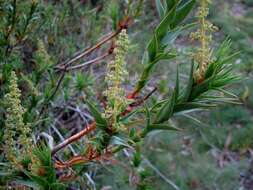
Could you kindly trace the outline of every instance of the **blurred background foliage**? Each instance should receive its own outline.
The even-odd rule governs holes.
[[[52,89],[58,78],[52,75],[54,66],[73,56],[77,52],[94,43],[102,36],[116,28],[117,22],[122,18],[122,10],[127,9],[126,4],[127,0],[40,0],[34,11],[28,0],[18,1],[15,20],[7,15],[14,11],[5,0],[1,0],[0,17],[9,18],[0,20],[0,30],[7,25],[21,29],[7,36],[0,36],[1,51],[0,64],[0,99],[5,94],[8,75],[13,68],[18,72],[22,94],[23,105],[27,110],[25,117],[25,123],[33,123],[33,129],[38,137],[44,130],[58,139],[62,139],[61,134],[68,136],[81,129],[82,122],[78,116],[78,110],[87,110],[81,99],[74,98],[83,94],[93,97],[105,87],[104,76],[106,60],[83,69],[77,72],[69,72],[63,81],[63,85],[55,98],[55,104],[48,106]],[[251,161],[253,157],[253,72],[253,0],[214,0],[211,9],[210,20],[219,28],[214,37],[214,47],[228,36],[233,42],[233,49],[241,51],[236,61],[237,72],[244,76],[241,83],[232,87],[234,93],[240,97],[242,105],[228,105],[217,108],[208,113],[202,112],[174,120],[175,124],[184,130],[184,133],[168,132],[154,132],[146,138],[142,152],[147,170],[143,174],[152,185],[153,189],[166,190],[178,189],[183,190],[235,190],[242,189],[253,190],[253,165]],[[139,63],[146,45],[146,41],[152,35],[150,31],[159,22],[154,0],[144,0],[133,25],[129,30],[131,41],[131,48],[128,59],[128,70],[131,76],[127,82],[126,89],[130,90],[131,85],[138,77],[137,73],[143,66]],[[134,174],[129,174],[129,159],[126,152],[118,155],[121,159],[120,163],[102,167],[94,166],[89,174],[94,180],[88,179],[87,175],[81,176],[77,184],[72,184],[72,189],[101,189],[105,190],[114,189],[132,189],[128,178],[134,178]],[[152,97],[152,101],[156,101],[168,94],[173,88],[177,64],[183,73],[179,76],[181,80],[186,80],[184,73],[190,68],[189,61],[184,58],[191,53],[193,43],[189,39],[189,33],[185,31],[175,42],[178,52],[177,62],[171,63],[162,62],[156,69],[146,90],[150,90],[154,86],[158,86],[158,93]],[[2,144],[4,118],[2,105],[4,102],[0,101],[0,140]],[[108,46],[97,52],[88,56],[88,60],[101,55]],[[45,110],[47,116],[35,123],[41,115],[41,110],[34,110],[35,106]],[[81,127],[74,127],[74,122],[79,122]],[[41,54],[48,57],[47,61],[41,58]],[[28,19],[32,20],[27,27],[26,24]],[[5,180],[1,177],[0,184]],[[0,162],[4,156],[0,155]],[[40,80],[47,81],[41,84]],[[36,73],[31,71],[36,69]]]

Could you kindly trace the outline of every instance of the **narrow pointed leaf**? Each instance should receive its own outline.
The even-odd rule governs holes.
[[[119,145],[125,147],[132,148],[128,143],[128,139],[127,139],[123,137],[116,136],[112,136],[112,138],[110,140],[110,144],[115,145]]]
[[[90,102],[86,100],[86,102],[89,108],[91,113],[95,120],[98,126],[98,127],[105,128],[106,128],[107,124],[106,120],[104,119],[99,111],[95,106],[96,105],[94,105]]]
[[[174,40],[186,30],[191,28],[197,24],[195,23],[191,23],[180,27],[178,27],[172,30],[169,30],[163,38],[162,41],[162,45],[166,46],[170,44],[173,44]]]
[[[196,2],[195,0],[189,0],[191,1],[187,1],[186,3],[179,7],[180,8],[176,10],[176,15],[174,20],[172,24],[172,28],[176,27],[178,24],[182,22],[192,9]]]
[[[155,32],[151,41],[150,41],[147,48],[148,52],[149,62],[153,62],[155,60],[157,52],[158,52],[158,43],[159,43],[157,38],[157,34]]]
[[[217,105],[215,104],[210,104],[202,103],[194,102],[191,102],[187,103],[178,104],[174,107],[174,111],[175,113],[188,110],[197,109],[208,109],[212,107],[214,107]]]
[[[182,101],[184,102],[188,101],[189,97],[191,93],[194,81],[193,77],[194,67],[194,61],[192,61],[190,73],[187,86],[185,90],[185,91]]]
[[[179,75],[178,68],[177,66],[176,76],[176,80],[175,93],[176,100],[177,102],[177,98],[179,94]]]
[[[145,103],[145,108],[146,116],[147,126],[149,126],[151,122],[151,115],[149,110],[146,104]]]
[[[178,127],[167,124],[152,124],[148,127],[149,131],[160,130],[171,130],[176,131],[180,131],[183,129],[178,128]]]
[[[167,12],[171,10],[171,9],[177,5],[178,1],[179,0],[166,0],[166,10]]]
[[[173,21],[175,17],[176,11],[175,13],[176,9],[176,6],[174,6],[165,16],[161,22],[156,29],[155,32],[157,36],[158,41],[159,41],[165,36],[167,32],[170,27],[170,25]]]
[[[120,121],[124,123],[124,122],[128,122],[130,118],[136,114],[139,110],[140,109],[137,109],[131,112],[125,116],[121,118],[120,117]]]
[[[194,87],[192,90],[192,92],[189,98],[189,100],[193,100],[197,98],[200,95],[208,91],[212,82],[213,82],[213,77],[209,79],[208,79]]]
[[[173,92],[171,99],[165,103],[157,114],[155,121],[156,124],[159,124],[164,122],[168,120],[169,120],[169,119],[173,114],[173,110],[176,103],[179,89],[179,82],[178,71],[177,74],[176,86]]]
[[[165,13],[165,10],[161,1],[162,0],[156,0],[156,7],[160,18],[163,18]]]

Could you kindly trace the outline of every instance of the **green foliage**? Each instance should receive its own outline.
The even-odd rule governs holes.
[[[169,6],[169,1],[167,2],[167,6],[163,5],[161,1],[157,1],[158,3],[158,9],[160,13],[160,15],[163,15],[162,19],[156,28],[150,42],[147,47],[147,51],[144,55],[144,61],[145,67],[143,71],[135,89],[137,93],[147,84],[150,74],[156,64],[161,60],[169,60],[175,57],[173,51],[167,52],[166,47],[168,47],[173,41],[171,37],[171,41],[168,42],[169,36],[173,35],[171,31],[173,31],[188,14],[195,2],[194,0],[190,0],[186,1],[180,3],[176,1]],[[163,41],[166,37],[166,43],[163,43]],[[160,12],[162,10],[164,12]]]
[[[229,55],[230,42],[226,40],[220,47],[215,54],[216,59],[211,63],[209,65],[206,71],[205,76],[205,80],[199,84],[193,81],[193,63],[189,75],[188,84],[184,90],[180,91],[179,85],[178,72],[177,74],[176,85],[174,89],[170,99],[166,101],[159,103],[155,105],[153,111],[157,110],[156,117],[154,121],[155,124],[163,123],[167,121],[172,117],[174,113],[178,113],[183,112],[188,110],[201,109],[205,109],[223,103],[234,103],[239,102],[237,98],[224,90],[224,87],[239,80],[239,77],[235,75],[231,72],[233,69],[233,65],[229,63],[234,55]],[[217,91],[217,94],[212,95],[213,91]],[[223,94],[218,95],[220,91]],[[158,111],[156,107],[160,107]],[[228,97],[223,96],[227,95]]]
[[[0,46],[5,48],[1,49],[1,54],[7,56],[8,56],[15,47],[20,45],[22,42],[28,38],[28,34],[30,34],[34,29],[38,23],[37,21],[39,17],[37,13],[37,9],[38,3],[35,1],[31,1],[31,3],[27,3],[27,1],[23,1],[22,3],[15,0],[11,1],[1,2],[1,14],[2,12],[0,27],[1,32],[0,39]],[[4,61],[1,58],[1,62]]]
[[[107,123],[106,119],[104,119],[102,115],[98,109],[96,108],[94,104],[88,101],[86,101],[86,102],[89,107],[93,117],[94,117],[95,120],[98,127],[102,127],[100,128],[105,129],[107,128]]]
[[[27,179],[19,179],[15,181],[19,184],[38,189],[49,190],[55,190],[66,189],[66,186],[58,181],[56,176],[56,172],[52,161],[51,154],[51,150],[47,147],[45,145],[41,145],[41,147],[38,147],[34,148],[33,153],[37,161],[33,161],[32,171],[23,170],[24,174],[29,178]]]
[[[213,21],[221,28],[225,35],[227,35],[234,41],[237,43],[233,43],[233,48],[240,50],[240,59],[237,60],[245,63],[238,66],[243,70],[247,72],[251,72],[252,68],[252,62],[251,58],[253,54],[251,46],[252,46],[251,39],[253,34],[252,31],[253,30],[252,13],[251,9],[252,3],[249,2],[251,1],[247,1],[249,5],[248,6],[244,8],[244,12],[239,10],[234,12],[230,10],[233,4],[233,3],[225,1],[224,1],[221,6],[222,8],[223,6],[223,11],[218,11],[218,15],[216,10],[215,10],[215,14],[213,14]],[[238,5],[238,9],[243,6],[242,5]],[[233,22],[233,25],[228,24]]]
[[[81,91],[86,89],[93,85],[93,78],[90,76],[86,74],[84,74],[80,72],[79,71],[76,75],[76,86],[77,90]]]
[[[196,80],[196,72],[199,68],[199,63],[190,54],[197,44],[192,43],[188,47],[190,30],[200,24],[193,21],[192,17],[197,0],[162,0],[148,1],[144,0],[132,1],[98,0],[92,1],[66,0],[60,1],[0,1],[0,101],[0,150],[16,152],[6,158],[4,154],[0,154],[0,185],[7,188],[56,189],[138,189],[143,190],[162,189],[232,189],[241,187],[237,181],[237,173],[245,168],[244,161],[238,161],[237,157],[244,158],[245,153],[252,148],[252,92],[250,80],[245,82],[234,72],[238,62],[249,62],[251,55],[248,41],[251,35],[251,27],[243,28],[243,34],[230,32],[236,30],[223,16],[211,17],[217,25],[222,26],[225,32],[231,35],[219,45],[215,44],[212,51],[207,52],[212,56],[207,65],[202,80]],[[250,12],[240,17],[232,18],[240,21],[240,27],[250,22]],[[237,82],[245,85],[244,89],[237,90]],[[129,36],[133,45],[127,44],[126,31]],[[244,49],[243,54],[235,53],[235,49]],[[252,69],[242,63],[246,69],[248,75]],[[219,40],[223,38],[220,31],[217,35]],[[134,83],[138,73],[140,79]],[[237,97],[240,93],[242,101]],[[154,28],[152,34],[149,28]],[[248,55],[245,60],[242,55]],[[240,103],[246,103],[244,108]],[[125,76],[127,71],[130,77]],[[208,45],[207,50],[212,50]],[[227,106],[217,107],[222,104]]]

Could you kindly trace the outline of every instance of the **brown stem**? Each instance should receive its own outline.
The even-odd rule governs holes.
[[[55,89],[49,98],[50,101],[53,97],[54,97],[58,90],[60,86],[60,85],[62,82],[64,78],[65,74],[64,73],[66,72],[62,73],[59,80],[58,81]]]
[[[82,130],[74,135],[65,140],[61,143],[55,146],[53,149],[51,153],[53,155],[61,149],[65,147],[69,144],[79,139],[85,135],[89,133],[94,130],[95,130],[96,126],[96,124],[94,120],[93,122],[86,127]]]
[[[110,53],[106,53],[101,56],[89,61],[85,62],[81,64],[70,67],[67,68],[66,71],[69,71],[81,68],[91,64],[96,63],[102,60],[108,56],[110,55]],[[59,69],[64,70],[64,68],[60,68],[59,66]]]
[[[58,67],[62,67],[65,66],[65,68],[67,67],[76,61],[89,54],[95,50],[99,48],[100,48],[100,46],[109,41],[113,38],[117,36],[122,30],[128,28],[128,27],[131,23],[131,18],[127,17],[126,18],[120,21],[118,25],[118,29],[114,32],[113,32],[108,35],[107,35],[101,39],[98,43],[91,47],[85,50],[82,53],[78,54],[73,58],[68,61],[65,62],[59,65]],[[57,66],[56,67],[57,69]]]
[[[139,106],[145,102],[157,89],[156,86],[154,89],[143,98],[136,101],[132,103],[127,107],[125,111],[120,114],[123,115],[123,116],[131,112],[135,107]],[[137,94],[134,94],[134,97],[133,94],[133,93],[129,95],[128,94],[128,98],[131,99],[135,98]],[[130,98],[129,97],[130,96]]]
[[[55,168],[58,169],[62,169],[69,168],[75,165],[85,163],[91,161],[100,161],[104,159],[106,159],[111,156],[111,152],[110,152],[106,150],[106,152],[101,154],[102,153],[94,152],[87,152],[87,154],[85,156],[81,155],[74,156],[70,159],[67,161],[56,161],[55,164]]]
[[[110,34],[103,38],[102,39],[102,40],[98,42],[98,43],[91,47],[85,50],[84,51],[68,61],[65,63],[59,65],[62,65],[57,67],[61,67],[65,67],[65,68],[69,66],[78,60],[89,54],[95,50],[101,47],[101,45],[102,45],[110,40],[119,34],[122,29],[121,29],[117,30],[117,31]]]
[[[135,91],[137,90],[134,91],[127,95],[127,98],[130,99],[135,99],[139,93],[139,91]]]

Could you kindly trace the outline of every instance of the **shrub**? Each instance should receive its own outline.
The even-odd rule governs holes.
[[[132,188],[141,189],[152,189],[151,179],[152,174],[146,167],[150,164],[141,153],[146,137],[158,131],[175,131],[184,133],[183,129],[172,122],[175,117],[183,117],[187,113],[192,113],[198,110],[205,110],[223,104],[239,102],[238,98],[227,90],[227,86],[238,81],[239,77],[233,73],[233,59],[237,54],[230,51],[231,42],[227,38],[216,50],[211,47],[212,34],[217,28],[207,20],[209,0],[201,0],[197,14],[197,23],[187,24],[185,20],[195,6],[195,0],[173,1],[169,0],[165,1],[157,0],[156,4],[160,19],[156,25],[145,50],[142,61],[143,66],[139,79],[132,87],[126,84],[128,73],[127,68],[133,45],[128,41],[132,25],[138,19],[140,11],[146,5],[145,1],[111,2],[116,5],[109,7],[113,31],[87,48],[78,52],[72,57],[62,61],[63,57],[58,57],[48,52],[59,53],[68,51],[59,46],[56,41],[63,45],[67,38],[69,43],[74,43],[61,31],[56,31],[56,35],[50,34],[46,38],[37,34],[41,30],[43,21],[50,24],[57,29],[49,15],[42,15],[50,12],[50,3],[46,2],[48,9],[36,1],[21,1],[1,2],[1,9],[3,16],[1,23],[1,64],[2,78],[1,97],[5,96],[2,102],[7,108],[1,111],[3,127],[5,131],[3,138],[4,142],[4,153],[5,157],[1,159],[4,164],[4,170],[9,169],[4,175],[3,183],[7,186],[14,187],[21,186],[39,189],[66,189],[72,185],[77,188],[82,189],[95,184],[88,173],[99,165],[114,163],[120,154],[127,151],[127,159],[130,163],[129,182]],[[168,91],[168,96],[157,101],[150,101],[151,97],[156,93],[156,87],[145,94],[145,90],[152,81],[152,73],[160,62],[170,62],[176,58],[174,43],[176,38],[186,32],[197,29],[190,36],[199,43],[187,60],[190,62],[186,85],[179,78],[181,68],[177,67],[174,89]],[[91,81],[92,71],[85,67],[111,59],[107,64],[104,80],[103,87],[92,85],[98,81]],[[70,132],[71,128],[62,128],[64,136],[55,125],[64,125],[59,120],[60,116],[63,121],[73,117],[75,121],[75,114],[79,114],[83,121],[70,122],[77,128]],[[71,35],[77,35],[83,28],[74,29],[75,25],[70,22],[65,32]],[[96,14],[98,21],[100,12],[99,8],[104,6],[103,1],[92,2],[92,6],[97,5]],[[85,174],[90,182],[75,186],[72,181],[81,181]],[[79,9],[71,1],[64,1],[63,8],[68,2],[70,7]],[[64,31],[65,23],[60,18],[58,23]],[[123,15],[116,11],[117,6],[125,10]],[[108,49],[102,47],[108,42],[112,42]],[[100,94],[99,98],[95,98],[96,90]],[[89,57],[87,61],[80,63],[85,57]],[[171,187],[177,188],[176,184],[170,183]],[[71,152],[63,151],[67,146]],[[89,35],[97,37],[92,31]],[[80,17],[84,16],[80,10]],[[79,5],[87,3],[83,1]],[[20,83],[20,91],[17,84]],[[65,15],[70,13],[66,10]],[[79,143],[81,138],[85,139]]]

